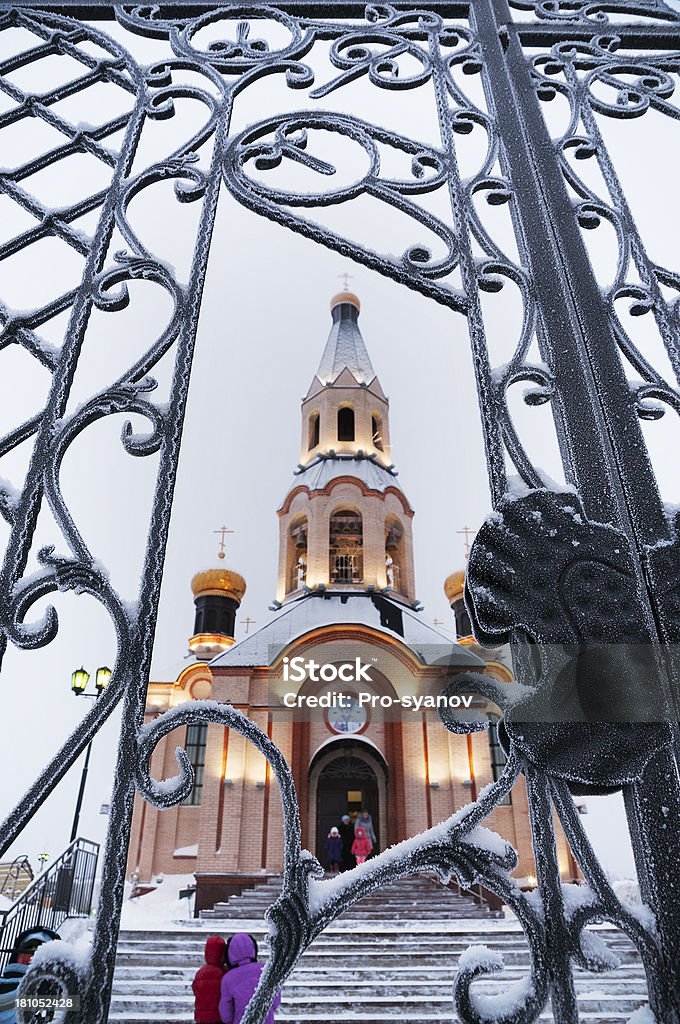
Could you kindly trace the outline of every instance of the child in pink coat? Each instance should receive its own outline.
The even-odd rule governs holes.
[[[363,828],[360,826],[356,828],[355,837],[351,850],[356,859],[357,865],[364,863],[372,851],[372,844]]]

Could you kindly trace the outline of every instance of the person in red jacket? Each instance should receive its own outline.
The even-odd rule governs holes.
[[[223,938],[219,936],[209,936],[206,942],[205,949],[205,958],[206,964],[197,971],[192,983],[192,988],[195,998],[195,1006],[194,1019],[195,1024],[221,1024],[219,1010],[221,983],[226,970],[225,960],[226,944]]]
[[[372,844],[365,831],[361,826],[356,826],[355,839],[351,847],[352,852],[355,856],[357,865],[364,863],[372,851]]]

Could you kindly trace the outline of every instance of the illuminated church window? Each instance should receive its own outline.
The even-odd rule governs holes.
[[[379,416],[374,414],[372,417],[372,440],[374,447],[383,452],[384,449],[382,433],[382,422]]]
[[[339,441],[355,441],[355,418],[354,411],[351,407],[345,406],[338,409],[337,420],[337,435]]]
[[[490,757],[492,776],[494,782],[498,780],[505,768],[507,760],[505,753],[500,743],[498,732],[499,719],[495,718],[491,718],[488,729],[488,734]],[[511,795],[508,793],[499,803],[507,805],[511,804]]]
[[[181,802],[185,805],[201,805],[206,753],[207,731],[207,724],[194,724],[188,726],[186,735],[185,748],[194,773],[194,783],[191,793]]]
[[[363,524],[361,514],[353,510],[339,510],[332,515],[330,521],[330,561],[329,570],[331,583],[353,584],[363,582]]]

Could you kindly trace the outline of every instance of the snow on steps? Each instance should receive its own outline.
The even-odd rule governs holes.
[[[477,905],[471,898],[460,895],[427,876],[417,876],[416,878],[404,879],[385,886],[378,892],[365,897],[343,916],[344,918],[377,920],[412,919],[416,915],[419,919],[450,920],[461,918],[485,918],[490,915],[487,907]],[[234,919],[250,919],[262,916],[281,891],[281,879],[273,880],[244,891],[240,896],[234,896],[224,903],[218,903],[211,911],[202,911],[202,920]]]
[[[457,1020],[452,1007],[452,985],[458,956],[470,945],[482,942],[502,953],[505,965],[502,973],[482,977],[474,983],[477,991],[491,994],[504,991],[509,983],[528,973],[528,949],[517,922],[464,917],[468,901],[456,905],[456,915],[447,919],[446,914],[454,909],[447,896],[460,900],[450,890],[434,889],[430,879],[416,879],[414,885],[393,887],[388,900],[369,899],[363,914],[350,912],[319,936],[303,957],[285,987],[277,1024],[306,1024],[350,1021],[354,1024],[393,1024],[395,1017],[413,1024]],[[262,911],[275,899],[277,885],[259,886],[258,913],[249,918],[203,920],[197,927],[167,931],[122,931],[119,943],[109,1024],[185,1024],[194,1016],[190,981],[201,962],[205,937],[213,932],[227,936],[236,929],[250,931],[258,940],[263,958],[267,955]],[[575,979],[581,1021],[590,1024],[623,1024],[647,1000],[644,973],[632,944],[617,930],[602,928],[599,933],[622,960],[622,967],[608,975],[595,976],[577,969]],[[439,908],[443,894],[447,909],[438,920],[422,912]],[[549,1008],[538,1020],[553,1022]]]

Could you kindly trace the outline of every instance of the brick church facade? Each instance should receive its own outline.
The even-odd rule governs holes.
[[[439,694],[453,674],[467,670],[484,671],[505,682],[511,679],[507,651],[483,651],[474,643],[463,602],[463,572],[449,576],[444,586],[455,617],[457,643],[423,619],[416,597],[411,507],[390,458],[389,404],[372,366],[358,323],[360,301],[348,291],[333,298],[331,331],[316,374],[302,405],[301,458],[290,488],[280,508],[277,613],[265,627],[234,643],[235,615],[247,587],[242,577],[223,567],[197,573],[192,582],[197,613],[190,645],[193,659],[175,681],[149,683],[146,720],[183,701],[209,698],[233,704],[254,720],[274,740],[292,767],[300,804],[304,846],[324,860],[324,837],[341,816],[366,807],[372,816],[381,850],[437,823],[468,802],[503,770],[504,758],[493,716],[488,731],[458,736],[443,729],[436,710],[401,709],[398,700]],[[161,813],[137,797],[127,870],[145,884],[161,874],[196,873],[201,908],[283,866],[283,830],[277,785],[263,756],[242,738],[217,725],[196,725],[169,735],[155,749],[150,771],[159,780],[176,774],[175,747],[184,744],[197,775],[193,793],[180,805]],[[534,873],[525,786],[522,780],[484,823],[502,834],[519,851],[518,882],[531,885]],[[562,835],[558,831],[558,856],[564,880],[576,878],[576,869]],[[362,681],[338,682],[358,660],[365,668]],[[328,680],[310,678],[309,663],[327,666]],[[309,707],[305,700],[326,695],[330,707]],[[290,671],[302,663],[306,671]]]

